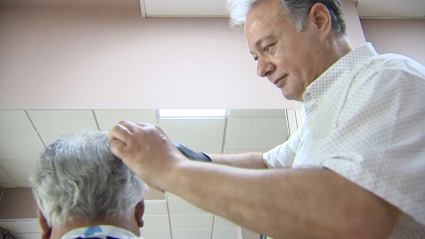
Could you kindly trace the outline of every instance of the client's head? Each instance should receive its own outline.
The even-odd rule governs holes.
[[[132,173],[122,161],[111,153],[107,132],[88,131],[61,138],[47,147],[42,154],[35,174],[29,179],[39,211],[40,224],[43,230],[43,236],[49,238],[59,238],[66,233],[77,228],[101,225],[109,225],[125,229],[139,236],[139,228],[143,226],[142,216],[144,211],[143,197],[146,186],[139,178]]]

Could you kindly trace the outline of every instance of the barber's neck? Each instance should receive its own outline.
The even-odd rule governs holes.
[[[92,227],[104,225],[118,227],[116,228],[121,228],[131,232],[137,236],[140,236],[140,233],[139,228],[137,224],[134,220],[114,220],[116,221],[108,220],[103,220],[88,224],[87,223],[87,222],[77,220],[73,224],[69,226],[59,227],[57,228],[53,227],[51,232],[50,239],[59,239],[67,233],[71,231],[79,228]]]
[[[351,46],[347,37],[343,36],[339,37],[332,34],[332,35],[329,39],[328,43],[330,52],[329,57],[328,67],[332,66],[335,63],[340,59],[353,50],[352,46]]]

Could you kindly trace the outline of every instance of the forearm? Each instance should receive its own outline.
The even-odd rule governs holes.
[[[224,165],[241,168],[252,169],[266,169],[267,167],[263,159],[263,154],[261,153],[243,153],[243,154],[221,155],[208,155],[210,156],[213,163]]]
[[[277,238],[387,238],[395,222],[394,215],[397,211],[377,197],[330,171],[323,169],[317,169],[295,170],[291,169],[271,170],[245,170],[219,165],[205,164],[194,162],[182,162],[169,176],[163,185],[164,189],[181,197],[199,207],[228,219],[244,227]]]

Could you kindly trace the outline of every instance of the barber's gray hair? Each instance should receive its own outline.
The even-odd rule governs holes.
[[[122,161],[111,153],[107,132],[91,131],[86,131],[62,138],[47,147],[42,154],[35,173],[30,179],[30,183],[35,199],[49,226],[66,226],[71,224],[76,220],[91,223],[101,220],[125,220],[133,215],[135,206],[143,199],[146,186],[138,177],[134,175]]]
[[[341,4],[339,0],[281,0],[284,8],[297,29],[300,31],[304,30],[307,17],[310,10],[313,5],[317,3],[321,3],[325,5],[328,9],[330,13],[332,20],[332,30],[339,36],[344,36],[346,33],[346,25],[343,14]],[[259,0],[226,0],[227,7],[230,14],[231,20],[231,25],[234,26],[243,25],[250,10]]]

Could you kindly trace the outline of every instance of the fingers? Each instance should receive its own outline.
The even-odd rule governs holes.
[[[128,121],[122,120],[124,121],[120,121],[118,125],[120,125],[128,129],[129,132],[135,132],[136,128],[138,128],[138,124],[137,126],[135,123]]]
[[[112,154],[113,154],[117,157],[121,159],[125,158],[123,157],[125,152],[125,146],[126,146],[123,142],[119,140],[114,139],[110,142],[111,146],[111,150]]]
[[[111,142],[114,140],[118,140],[126,144],[127,140],[132,134],[131,132],[133,132],[128,128],[135,129],[128,123],[132,123],[130,122],[123,123],[126,121],[121,121],[121,122],[113,127],[108,137],[110,142]],[[126,126],[127,124],[128,126],[128,127]]]

